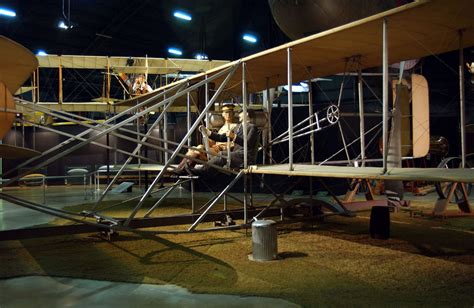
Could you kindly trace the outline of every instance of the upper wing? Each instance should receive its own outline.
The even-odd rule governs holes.
[[[393,63],[459,49],[459,30],[463,32],[463,46],[468,47],[474,45],[474,19],[471,12],[473,4],[471,0],[458,0],[454,1],[436,0],[429,1],[420,0],[376,15],[285,44],[238,60],[246,63],[246,70],[249,93],[261,91],[269,87],[275,87],[287,83],[286,66],[288,48],[292,49],[292,62],[293,82],[345,72],[347,59],[356,56],[360,57],[360,69],[382,66],[382,25],[385,18],[388,22],[389,63]],[[228,89],[223,93],[229,96],[241,96],[241,88],[237,86],[243,77],[240,67],[230,81]],[[235,61],[189,78],[189,82],[196,82],[236,63]],[[162,90],[174,85],[174,83],[159,89]],[[307,70],[311,66],[311,73]],[[221,80],[216,80],[217,85]]]

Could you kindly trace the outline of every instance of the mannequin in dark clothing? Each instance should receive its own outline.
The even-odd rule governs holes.
[[[180,163],[173,173],[177,175],[182,175],[187,174],[184,167],[193,168],[197,162],[193,159],[199,159],[203,161],[207,161],[207,153],[202,151],[205,149],[205,145],[198,145],[195,149],[191,148],[185,153],[186,157],[182,159]],[[222,111],[222,116],[225,122],[223,126],[219,129],[218,134],[224,134],[231,130],[235,129],[237,125],[234,121],[234,104],[224,104]],[[209,149],[213,156],[217,155],[221,151],[225,152],[227,149],[227,140],[224,142],[217,142],[214,140],[208,139]],[[233,144],[231,141],[230,146],[232,150]]]

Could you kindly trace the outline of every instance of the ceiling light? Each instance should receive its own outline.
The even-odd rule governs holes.
[[[195,59],[200,60],[208,60],[208,56],[204,54],[196,54]]]
[[[191,15],[188,14],[181,11],[175,11],[173,15],[174,16],[177,18],[182,19],[187,21],[191,21],[192,19]]]
[[[0,15],[6,16],[9,17],[14,17],[16,16],[16,12],[12,10],[4,8],[0,8]]]
[[[40,56],[45,56],[48,54],[43,50],[38,50],[37,55]]]
[[[58,27],[65,30],[69,29],[69,27],[63,22],[65,21],[61,21],[58,23]]]
[[[182,51],[176,48],[170,48],[169,47],[168,52],[171,54],[180,56],[182,55]]]
[[[256,36],[249,34],[244,34],[242,38],[246,41],[253,44],[257,42],[258,41],[256,37]]]

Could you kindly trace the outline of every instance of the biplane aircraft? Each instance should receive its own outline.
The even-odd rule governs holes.
[[[27,166],[33,171],[43,167],[88,144],[94,143],[103,136],[111,134],[136,143],[135,149],[128,153],[128,158],[116,171],[112,180],[102,192],[92,209],[78,213],[71,213],[17,198],[4,193],[0,194],[1,198],[10,202],[59,217],[66,218],[79,225],[55,227],[56,232],[48,229],[10,233],[2,232],[0,239],[47,235],[51,233],[75,233],[99,230],[160,233],[165,232],[192,232],[247,227],[253,221],[265,216],[279,216],[283,212],[281,206],[252,207],[246,180],[255,175],[278,175],[290,177],[307,177],[319,180],[326,178],[352,179],[357,183],[373,180],[394,181],[427,181],[452,183],[446,196],[435,203],[434,214],[443,214],[457,188],[461,191],[463,202],[459,203],[459,209],[467,215],[473,212],[468,199],[465,184],[474,182],[474,171],[465,167],[466,145],[465,130],[464,62],[462,49],[474,45],[474,21],[471,15],[472,1],[421,0],[342,26],[297,40],[220,66],[161,87],[148,94],[112,104],[126,109],[100,123],[84,124],[86,130],[38,156],[31,158],[3,175],[8,176]],[[210,113],[214,107],[224,100],[239,102],[244,113],[244,133],[247,129],[246,118],[250,94],[263,92],[262,143],[264,164],[250,165],[246,155],[242,167],[235,170],[227,167],[210,166],[232,176],[222,191],[214,196],[200,210],[192,209],[192,214],[169,217],[154,216],[164,198],[175,188],[184,182],[197,180],[195,175],[179,176],[171,187],[159,188],[162,179],[172,172],[177,158],[186,157],[182,151],[191,146],[190,138],[202,123],[211,127]],[[320,162],[310,161],[303,163],[294,161],[294,139],[310,135],[311,151],[315,151],[315,133],[328,127],[339,125],[340,113],[338,102],[316,112],[310,103],[307,117],[304,122],[294,123],[292,83],[348,72],[348,68],[359,77],[359,94],[363,88],[363,70],[382,66],[383,102],[382,122],[370,129],[365,128],[363,95],[359,95],[360,137],[350,143],[343,139],[343,152],[351,143],[360,142],[360,154],[353,159],[347,155],[346,166],[329,165],[330,159]],[[400,162],[403,153],[416,157],[426,155],[429,142],[426,82],[422,76],[412,75],[410,79],[411,92],[406,91],[403,78],[389,78],[389,64],[446,52],[460,50],[460,108],[462,168],[454,169],[422,168],[402,168]],[[130,200],[135,204],[126,218],[113,218],[102,214],[102,202],[124,171],[129,169],[156,171],[156,176],[143,194]],[[176,106],[182,106],[187,113],[187,130],[185,136],[178,142],[152,136],[151,131],[166,118],[166,113]],[[272,138],[270,116],[272,109],[271,88],[288,85],[288,107],[287,130],[282,134]],[[365,135],[382,126],[382,152],[381,167],[371,167],[364,152],[366,148]],[[227,195],[232,187],[244,178],[244,197],[242,209],[222,212],[212,211],[219,200]],[[62,110],[57,110],[18,99],[17,108],[26,108],[79,124],[84,118]],[[164,164],[150,164],[130,165],[133,158],[148,159],[141,156],[142,146],[166,152]],[[214,221],[225,213],[232,213],[235,218],[243,218],[243,224],[199,229],[200,222]],[[152,112],[160,114],[144,133],[128,130],[127,125]],[[284,164],[271,161],[271,147],[278,143],[288,145],[288,157]],[[141,217],[136,217],[149,196],[163,190],[167,192]],[[335,205],[326,205],[334,214],[354,215],[335,195]],[[145,227],[175,225],[189,223],[188,229],[151,231],[144,231]],[[202,95],[196,117],[191,121],[191,101],[198,100]],[[4,182],[3,186],[12,184],[25,174],[21,172]],[[283,194],[273,192],[276,199],[285,205]],[[393,90],[394,104],[391,109],[389,99]],[[152,144],[152,140],[163,142],[164,146]],[[402,141],[407,129],[409,137],[407,141]],[[244,137],[243,145],[245,153],[248,145]],[[402,142],[410,148],[408,152],[403,149]],[[203,165],[209,163],[202,160],[196,160]],[[405,114],[411,114],[407,124]],[[135,134],[135,139],[125,133]],[[230,157],[229,153],[221,153],[226,157]],[[412,100],[413,104],[403,104]]]

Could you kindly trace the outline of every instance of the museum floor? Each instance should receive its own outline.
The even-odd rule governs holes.
[[[391,213],[391,236],[389,240],[370,239],[368,228],[370,212],[365,211],[353,218],[336,216],[328,217],[323,221],[281,225],[278,229],[278,260],[267,262],[251,262],[248,257],[252,249],[251,231],[242,230],[172,235],[149,236],[122,233],[113,241],[107,241],[94,234],[59,236],[47,238],[0,242],[0,307],[28,307],[46,304],[53,306],[179,306],[192,307],[205,305],[210,307],[247,306],[281,307],[304,306],[473,306],[474,254],[474,221],[472,217],[436,219],[426,216],[412,216],[407,212]],[[50,217],[2,202],[0,206],[0,230],[20,228],[52,222]],[[91,195],[85,200],[84,189],[73,186],[51,186],[46,188],[46,204],[56,207],[69,207],[91,201]],[[41,187],[7,189],[8,193],[43,202],[43,191]],[[423,197],[407,196],[416,209],[431,209],[435,197],[433,193]],[[189,194],[183,189],[177,189],[166,207],[169,211],[181,197]],[[110,195],[112,199],[128,198],[135,193]],[[264,202],[273,200],[269,195],[257,195],[256,199]],[[206,195],[197,194],[198,199]]]

